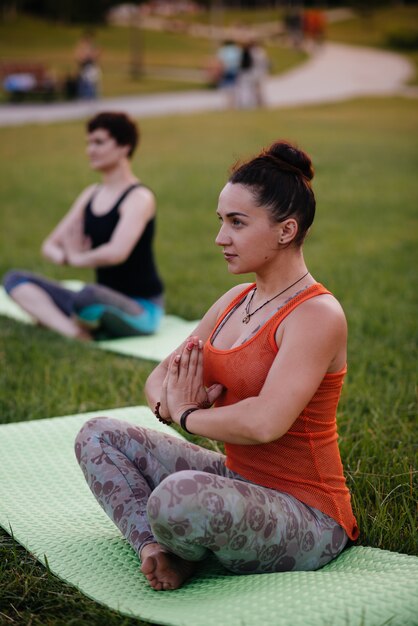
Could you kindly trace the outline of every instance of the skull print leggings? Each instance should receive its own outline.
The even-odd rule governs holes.
[[[169,551],[189,561],[202,561],[211,551],[228,570],[237,573],[261,573],[296,570],[314,570],[323,566],[337,556],[346,545],[348,538],[344,530],[330,517],[287,494],[252,483],[227,468],[224,455],[203,448],[176,437],[115,419],[93,418],[84,425],[77,436],[75,447],[77,459],[94,496],[140,557],[142,546],[156,541]]]

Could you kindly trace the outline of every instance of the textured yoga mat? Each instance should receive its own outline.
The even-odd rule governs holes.
[[[157,592],[150,589],[140,571],[137,557],[93,498],[78,467],[73,451],[74,437],[85,420],[92,416],[107,415],[177,434],[171,429],[158,423],[147,407],[132,407],[116,410],[105,410],[87,414],[0,425],[0,524],[44,564],[46,559],[51,571],[95,600],[116,610],[161,625],[186,626],[252,626],[259,624],[270,626],[409,626],[418,625],[418,558],[371,548],[351,547],[329,565],[318,571],[239,576],[230,574],[210,559],[201,565],[197,574],[180,589],[172,592]]]
[[[160,329],[155,335],[139,337],[131,337],[93,342],[92,346],[125,355],[159,362],[174,350],[194,329],[199,321],[187,321],[174,315],[164,315]],[[0,314],[25,323],[32,323],[31,317],[19,308],[7,294],[2,286],[0,288]],[[66,287],[75,289],[81,288],[83,283],[76,281],[62,281]]]

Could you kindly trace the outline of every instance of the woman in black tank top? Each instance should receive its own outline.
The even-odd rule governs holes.
[[[28,272],[12,271],[5,276],[4,283],[7,292],[19,305],[40,323],[66,336],[83,339],[151,334],[157,330],[163,314],[163,285],[158,273],[153,253],[153,243],[156,221],[155,197],[151,191],[140,182],[132,172],[130,160],[138,142],[138,129],[134,122],[123,113],[99,113],[87,123],[87,152],[91,167],[102,175],[102,184],[90,186],[82,192],[66,215],[43,243],[42,252],[47,259],[59,265],[94,268],[97,283],[87,285],[80,291],[72,291],[55,282]]]

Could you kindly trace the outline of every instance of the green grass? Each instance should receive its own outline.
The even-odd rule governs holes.
[[[331,289],[344,305],[349,325],[349,370],[339,410],[340,448],[360,527],[361,544],[413,554],[416,550],[414,531],[416,475],[413,428],[416,418],[416,356],[417,178],[416,132],[418,123],[415,102],[401,99],[373,99],[304,109],[248,112],[244,111],[142,120],[143,143],[133,167],[156,192],[159,210],[157,256],[166,283],[168,311],[192,319],[201,316],[212,301],[238,280],[228,274],[222,257],[213,242],[218,228],[215,213],[217,198],[233,159],[253,153],[277,137],[294,139],[312,155],[316,168],[315,187],[318,204],[316,223],[306,243],[305,255],[313,275]],[[71,342],[42,329],[22,325],[0,317],[0,422],[11,422],[144,403],[143,384],[153,364],[96,351],[88,345]],[[81,122],[57,125],[0,129],[0,156],[2,160],[2,221],[0,231],[0,273],[17,266],[39,271],[58,278],[73,277],[90,280],[90,271],[49,267],[38,255],[43,236],[52,228],[79,190],[96,178],[88,171],[83,153],[84,134]],[[0,539],[0,612],[8,616],[3,623],[41,626],[106,624],[119,626],[137,624],[93,603],[59,581],[40,566],[4,532]]]

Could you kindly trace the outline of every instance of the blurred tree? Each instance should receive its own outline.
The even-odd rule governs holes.
[[[19,4],[20,4],[18,0],[0,0],[0,19],[5,20],[13,18],[16,16],[19,8]]]
[[[1,13],[4,15],[21,11],[44,17],[62,21],[69,23],[79,23],[96,24],[104,21],[107,11],[113,6],[121,3],[120,0],[0,0]]]
[[[132,79],[136,80],[142,77],[144,70],[144,42],[141,19],[138,11],[133,10],[131,14],[130,23],[130,74]]]
[[[60,20],[64,22],[76,23],[95,24],[104,22],[107,12],[110,8],[119,4],[131,3],[137,5],[146,2],[146,0],[0,0],[0,18],[12,17],[19,12],[28,12],[42,17]],[[366,0],[309,0],[305,0],[303,4],[307,6],[320,5],[324,7],[349,6],[361,12],[371,12],[381,6],[402,4],[409,5],[417,4],[417,0]],[[250,8],[254,9],[264,7],[276,8],[280,6],[285,8],[295,4],[295,0],[222,0],[221,4],[226,8]],[[218,0],[194,0],[199,4],[209,10]]]

